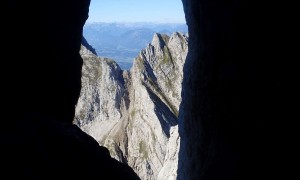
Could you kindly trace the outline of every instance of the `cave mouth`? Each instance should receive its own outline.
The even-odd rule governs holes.
[[[129,70],[132,66],[134,58],[136,58],[142,49],[144,49],[152,40],[155,33],[165,34],[169,36],[176,32],[181,32],[185,37],[188,33],[188,27],[185,19],[185,15],[182,0],[167,0],[163,2],[157,0],[149,2],[144,2],[137,0],[130,0],[120,3],[120,1],[107,2],[102,0],[91,0],[89,7],[89,15],[83,28],[83,40],[94,52],[97,56],[110,58],[116,61],[122,70]],[[171,115],[174,111],[174,119],[177,119],[177,122],[172,122],[170,127],[178,124],[178,117],[179,108],[176,111],[175,107],[171,106]],[[161,121],[161,125],[164,126],[163,121]],[[139,11],[133,11],[133,9],[137,9]],[[112,14],[111,12],[117,12],[116,14]],[[120,42],[123,38],[125,42]],[[129,38],[123,37],[128,35]],[[165,133],[169,136],[169,132]],[[144,7],[148,8],[146,11]],[[158,4],[159,1],[162,5]],[[169,6],[165,5],[169,3]],[[160,14],[163,17],[159,17]]]
[[[116,42],[122,38],[127,39],[126,43],[117,46],[121,52],[126,51],[125,47],[134,49],[132,58],[133,59],[138,56],[138,54],[141,50],[146,48],[153,38],[156,38],[151,47],[154,47],[155,43],[158,51],[163,50],[163,58],[154,58],[158,60],[164,61],[163,65],[167,64],[172,70],[176,71],[173,80],[177,82],[173,82],[162,72],[162,81],[167,80],[169,82],[155,82],[156,84],[152,83],[152,88],[157,84],[164,88],[169,89],[176,87],[176,89],[172,95],[166,91],[159,94],[159,97],[153,98],[150,93],[151,100],[155,99],[164,99],[154,101],[154,112],[153,119],[158,118],[154,125],[159,129],[162,127],[162,133],[158,132],[150,134],[154,137],[160,136],[164,138],[162,141],[165,147],[169,144],[170,139],[174,136],[178,137],[177,129],[178,127],[178,107],[181,100],[180,96],[181,87],[180,82],[182,79],[182,71],[187,51],[187,39],[188,28],[185,21],[178,22],[173,21],[151,22],[147,19],[141,21],[137,20],[129,22],[117,21],[119,22],[103,22],[87,20],[87,21],[83,30],[83,37],[96,51],[98,57],[106,57],[104,50],[115,48],[112,43]],[[106,48],[104,44],[99,42],[99,46],[103,50],[99,50],[95,44],[98,37],[95,37],[95,34],[91,34],[92,30],[100,31],[104,29],[103,36],[99,40],[107,40],[109,43]],[[134,40],[145,40],[143,35],[147,36],[146,42],[137,42],[140,47],[130,46]],[[183,5],[180,3],[181,14],[184,19]],[[165,169],[160,169],[152,176],[155,176]],[[165,156],[165,150],[162,149],[161,157]],[[179,148],[178,143],[173,143],[177,150]],[[171,166],[177,166],[177,162],[173,162]],[[173,37],[167,37],[159,34],[166,34]],[[150,150],[152,144],[147,142]],[[92,13],[90,13],[88,18],[92,18]],[[149,68],[144,68],[152,71],[155,69]],[[121,63],[112,57],[111,59],[116,60],[118,64]],[[157,63],[159,67],[161,67],[161,63]],[[119,39],[114,40],[115,36]],[[171,84],[175,84],[177,86],[169,85]],[[156,127],[149,126],[153,129]],[[127,37],[133,38],[129,40]],[[173,47],[176,51],[172,51]],[[183,53],[185,55],[177,55]],[[133,86],[138,87],[139,84]],[[91,2],[90,11],[92,5]],[[159,33],[156,36],[155,33]],[[121,35],[127,35],[124,37]],[[162,71],[161,68],[157,68]],[[165,86],[161,86],[162,83]],[[93,137],[97,140],[97,137]],[[177,1],[181,3],[180,0]],[[102,146],[107,146],[106,144]]]

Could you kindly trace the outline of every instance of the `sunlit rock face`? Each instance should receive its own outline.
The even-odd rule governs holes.
[[[82,71],[82,86],[80,98],[76,106],[76,115],[74,121],[78,126],[97,140],[99,144],[108,148],[112,156],[120,161],[128,163],[134,170],[138,174],[141,179],[176,179],[177,175],[177,169],[178,153],[180,141],[178,133],[177,120],[180,101],[181,103],[181,84],[183,77],[182,71],[188,50],[188,35],[175,32],[170,36],[159,34],[155,34],[152,41],[145,49],[141,50],[139,54],[135,59],[132,68],[128,71],[122,71],[118,65],[113,60],[96,56],[83,45],[81,49],[81,55],[84,61]]]

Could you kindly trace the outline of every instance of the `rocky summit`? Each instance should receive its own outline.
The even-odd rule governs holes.
[[[139,55],[134,59],[134,63],[130,70],[122,70],[114,60],[95,55],[91,46],[87,45],[86,42],[82,44],[80,53],[83,59],[82,76],[82,85],[80,97],[76,106],[76,111],[74,120],[74,124],[78,125],[81,129],[96,139],[99,144],[108,148],[112,157],[131,166],[141,179],[153,180],[176,179],[177,175],[178,154],[180,141],[178,130],[178,117],[179,105],[181,101],[181,94],[183,74],[183,65],[185,61],[188,50],[188,34],[184,34],[177,32],[173,32],[170,36],[162,34],[154,34],[152,42],[144,49],[140,51]]]

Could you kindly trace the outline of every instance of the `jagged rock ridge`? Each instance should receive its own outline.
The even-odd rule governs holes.
[[[87,54],[86,53],[88,54],[91,53],[97,56],[97,52],[96,52],[95,48],[90,45],[85,38],[86,37],[82,37],[82,43],[81,43],[84,48],[81,48],[81,55],[83,54]],[[82,52],[86,50],[89,52]]]
[[[179,143],[180,140],[178,135],[177,120],[179,105],[181,101],[181,84],[183,76],[182,70],[187,54],[188,35],[175,32],[170,36],[159,34],[155,34],[151,43],[146,46],[134,60],[133,67],[128,71],[122,71],[116,62],[107,58],[98,57],[82,45],[81,50],[81,55],[84,61],[82,72],[82,86],[80,98],[76,106],[76,112],[74,123],[97,140],[99,144],[108,148],[112,156],[120,161],[128,163],[142,179],[175,179],[177,175],[177,167]]]

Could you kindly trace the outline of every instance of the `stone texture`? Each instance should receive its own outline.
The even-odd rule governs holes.
[[[297,34],[296,4],[280,1],[272,2],[241,0],[232,1],[210,0],[182,0],[189,29],[189,54],[185,63],[182,103],[179,114],[180,150],[178,179],[200,179],[205,180],[232,179],[296,179],[298,151],[296,147],[298,140],[297,131],[297,106],[298,89],[292,86],[297,84]],[[105,152],[104,148],[83,148],[99,146],[94,141],[86,140],[86,134],[70,124],[74,117],[74,106],[80,93],[81,63],[78,53],[80,47],[82,26],[87,16],[89,0],[36,0],[28,1],[15,0],[1,2],[1,33],[2,37],[1,60],[1,91],[2,95],[1,104],[1,176],[13,179],[41,179],[50,178],[57,179],[62,177],[66,179],[93,176],[102,179],[106,174],[123,176],[128,169],[116,162],[117,167],[108,170],[93,166],[95,157],[94,150]],[[87,144],[82,144],[78,142],[77,131],[81,136]],[[54,120],[54,126],[45,123]]]
[[[99,144],[108,148],[112,156],[120,161],[128,163],[142,179],[175,179],[177,175],[177,168],[179,141],[177,122],[178,110],[181,99],[181,84],[183,76],[182,71],[183,65],[186,57],[188,40],[187,35],[175,32],[170,36],[159,34],[155,34],[151,43],[144,49],[140,53],[135,59],[132,68],[128,71],[122,71],[116,63],[110,59],[98,57],[94,55],[82,45],[81,54],[84,60],[84,65],[82,69],[82,88],[80,97],[76,107],[76,114],[74,123],[97,140]]]

